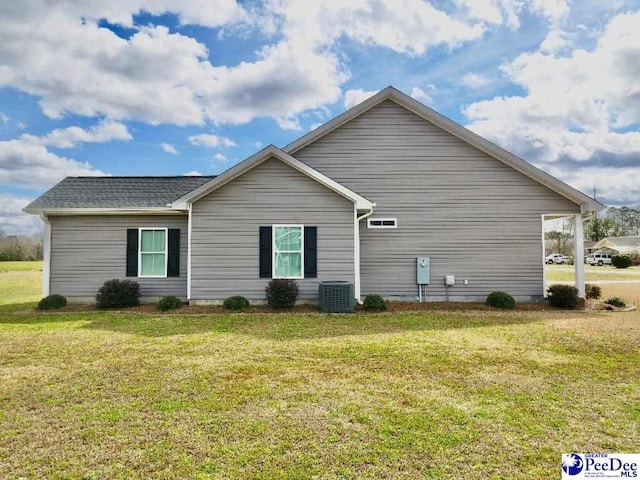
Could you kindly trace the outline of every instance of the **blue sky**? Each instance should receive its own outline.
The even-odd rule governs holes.
[[[42,228],[39,219],[20,213],[23,206],[66,175],[157,175],[218,174],[268,144],[282,146],[390,84],[585,192],[596,190],[599,199],[611,205],[640,204],[640,1],[552,0],[366,0],[313,2],[306,0],[233,1],[123,0],[66,0],[33,2],[4,2],[0,7],[0,228],[6,233],[32,233]]]

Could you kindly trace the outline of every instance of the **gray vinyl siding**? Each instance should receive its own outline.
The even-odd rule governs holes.
[[[354,281],[354,204],[278,160],[272,158],[194,203],[192,209],[192,275],[191,300],[222,300],[233,295],[242,295],[253,300],[264,300],[264,289],[270,279],[259,279],[259,227],[277,224],[301,224],[317,227],[317,258],[318,278],[298,280],[301,300],[316,300],[319,281],[336,279]]]
[[[114,215],[116,216],[52,216],[48,218],[51,224],[51,258],[50,293],[73,297],[92,298],[105,281],[113,279],[131,279],[140,283],[142,297],[152,298],[173,295],[186,298],[187,273],[188,217],[184,215],[134,216]],[[126,277],[126,253],[127,229],[141,227],[180,228],[180,276],[165,278],[146,278]]]
[[[413,297],[417,295],[415,257],[428,255],[431,259],[431,283],[427,291],[434,299],[445,296],[444,275],[456,275],[457,285],[451,289],[451,295],[463,299],[481,298],[493,290],[502,290],[523,298],[542,295],[543,286],[541,214],[580,212],[579,206],[517,171],[391,101],[387,100],[295,153],[295,157],[376,203],[373,217],[398,217],[398,230],[366,229],[366,222],[361,223],[361,282],[363,294],[376,292],[389,297]],[[461,285],[464,279],[469,279],[469,286]]]

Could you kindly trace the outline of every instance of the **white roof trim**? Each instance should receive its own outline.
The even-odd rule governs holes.
[[[36,209],[32,208],[24,208],[22,212],[33,214],[60,215],[148,215],[162,215],[166,214],[170,215],[183,214],[188,213],[179,209],[169,207],[129,208],[92,208],[78,207],[56,208],[45,208]]]
[[[199,199],[233,180],[262,163],[270,158],[275,158],[281,161],[340,195],[354,202],[358,210],[371,210],[376,204],[344,186],[274,146],[270,145],[257,153],[234,166],[215,178],[181,197],[170,204],[173,208],[187,209],[189,203],[194,203]]]
[[[371,97],[283,148],[283,151],[291,155],[370,109],[386,100],[391,100],[446,131],[508,165],[541,184],[579,205],[583,212],[603,210],[604,205],[531,164],[480,136],[394,88],[389,86]]]

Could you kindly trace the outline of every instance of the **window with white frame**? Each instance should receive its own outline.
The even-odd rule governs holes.
[[[273,225],[273,278],[281,278],[300,279],[304,278],[304,229],[302,225]]]
[[[397,228],[397,218],[367,218],[367,224],[368,228],[389,229],[393,229]]]
[[[167,228],[159,229],[139,228],[139,259],[138,263],[139,267],[138,277],[167,277]]]

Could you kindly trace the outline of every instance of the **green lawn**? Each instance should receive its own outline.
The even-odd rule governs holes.
[[[636,452],[640,431],[640,314],[632,313],[536,312],[433,312],[371,315],[269,314],[245,315],[163,315],[105,312],[43,314],[16,305],[0,308],[0,478],[306,479],[380,478],[558,479],[562,452]]]
[[[472,311],[339,315],[302,314],[170,315],[113,312],[39,313],[30,309],[40,296],[40,271],[0,272],[0,414],[0,478],[127,479],[131,478],[192,479],[408,478],[529,479],[558,478],[561,452],[636,452],[640,425],[640,313],[533,311]]]
[[[640,283],[640,267],[631,267],[624,269],[620,269],[610,266],[589,266],[585,265],[585,281],[612,280],[638,280]],[[556,281],[574,281],[574,266],[568,265],[546,265],[545,268],[547,282]]]
[[[42,261],[0,261],[0,273],[6,272],[23,271],[42,271],[43,263]]]

